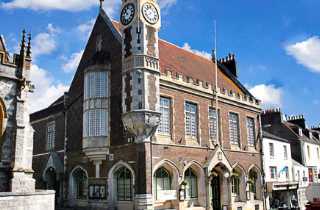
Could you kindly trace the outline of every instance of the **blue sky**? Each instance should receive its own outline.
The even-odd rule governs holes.
[[[222,57],[231,52],[236,53],[240,81],[247,86],[255,96],[263,100],[265,107],[281,107],[286,114],[291,115],[304,114],[310,126],[320,123],[320,95],[319,91],[320,77],[320,14],[318,10],[320,6],[320,0],[223,0],[159,0],[162,8],[163,25],[160,34],[162,38],[207,57],[213,47],[214,28],[214,19],[217,23],[218,56]],[[67,89],[84,47],[94,20],[98,11],[98,0],[5,0],[0,0],[0,19],[2,20],[0,32],[5,38],[7,45],[11,52],[16,51],[21,30],[25,28],[33,33],[33,50],[34,54],[33,79],[38,89],[32,98],[35,102],[32,106],[32,110],[36,110],[47,105]],[[115,19],[118,19],[120,0],[106,0],[104,6],[107,13]]]

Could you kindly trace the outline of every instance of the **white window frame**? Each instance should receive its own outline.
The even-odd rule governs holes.
[[[274,151],[275,147],[274,149],[274,143],[270,142],[269,145],[269,154],[271,159],[274,159],[275,155],[275,149]]]
[[[187,101],[186,100],[184,109],[185,117],[185,134],[188,138],[189,137],[196,139],[198,136],[198,117],[198,104],[191,102]],[[191,111],[193,110],[188,110],[188,106],[194,106],[195,110],[195,112]]]
[[[218,136],[217,138],[219,126],[219,109],[217,112],[216,108],[209,107],[208,113],[209,127],[209,136],[212,142],[213,141],[218,141]],[[214,115],[211,115],[212,112],[214,112]]]
[[[246,118],[247,130],[247,137],[248,145],[252,147],[254,147],[256,143],[256,134],[255,127],[256,129],[255,123],[255,119],[252,117],[248,117]],[[253,124],[250,124],[251,123]]]
[[[275,166],[271,166],[269,167],[270,173],[270,178],[272,179],[276,179],[278,175],[277,176],[278,171],[277,173],[277,167]]]
[[[158,130],[159,133],[163,135],[171,135],[172,125],[172,104],[172,99],[168,97],[162,96],[160,96],[160,107],[161,117],[160,124]],[[168,104],[166,104],[162,103],[162,100],[167,100]],[[163,121],[166,120],[166,122]]]
[[[231,145],[235,145],[240,147],[240,118],[238,113],[233,112],[229,112],[229,137],[230,143]],[[235,120],[231,118],[233,114],[235,117],[236,115],[236,122]]]
[[[284,153],[284,160],[288,160],[288,149],[287,145],[283,145]]]
[[[109,103],[109,78],[110,74],[106,71],[89,71],[85,73],[84,86],[84,107],[86,107],[83,114],[83,137],[89,137],[108,136],[109,128],[109,109],[108,111]],[[100,103],[100,107],[90,107],[92,103],[96,103],[96,101]],[[104,104],[103,100],[106,100],[106,105],[101,105]],[[102,100],[102,102],[98,101]]]
[[[50,121],[52,122],[47,123],[47,127],[46,131],[47,137],[46,135],[47,143],[47,150],[53,150],[55,147],[56,130],[56,125],[55,121]]]

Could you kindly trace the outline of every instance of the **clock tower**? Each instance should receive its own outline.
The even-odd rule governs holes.
[[[159,103],[160,99],[159,88],[160,70],[159,62],[158,33],[161,25],[160,14],[160,8],[156,0],[122,0],[122,8],[120,18],[121,24],[122,42],[122,80],[123,84],[122,89],[123,100],[122,101],[123,115],[122,120],[127,132],[134,136],[135,143],[150,142],[151,137],[156,130],[160,122]]]

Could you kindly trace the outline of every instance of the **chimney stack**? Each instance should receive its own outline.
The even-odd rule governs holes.
[[[261,120],[263,127],[264,125],[281,124],[283,121],[282,117],[282,113],[280,109],[281,108],[274,108],[276,109],[272,109],[264,110],[261,114]]]
[[[218,63],[224,66],[236,77],[238,77],[237,67],[236,62],[235,54],[229,53],[227,57],[223,58],[218,60]]]
[[[304,115],[298,115],[296,116],[289,116],[287,117],[287,121],[300,127],[303,129],[306,129],[306,125]]]

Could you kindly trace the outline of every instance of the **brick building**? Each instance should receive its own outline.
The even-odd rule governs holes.
[[[68,92],[47,108],[31,115],[32,124],[36,132],[34,144],[34,168],[38,187],[57,189],[57,201],[60,205],[93,207],[103,209],[198,209],[264,209],[264,203],[260,130],[260,104],[238,80],[235,57],[231,54],[218,62],[196,55],[157,37],[161,25],[160,16],[160,9],[155,0],[122,1],[121,23],[111,21],[104,11],[100,9],[92,32]]]

